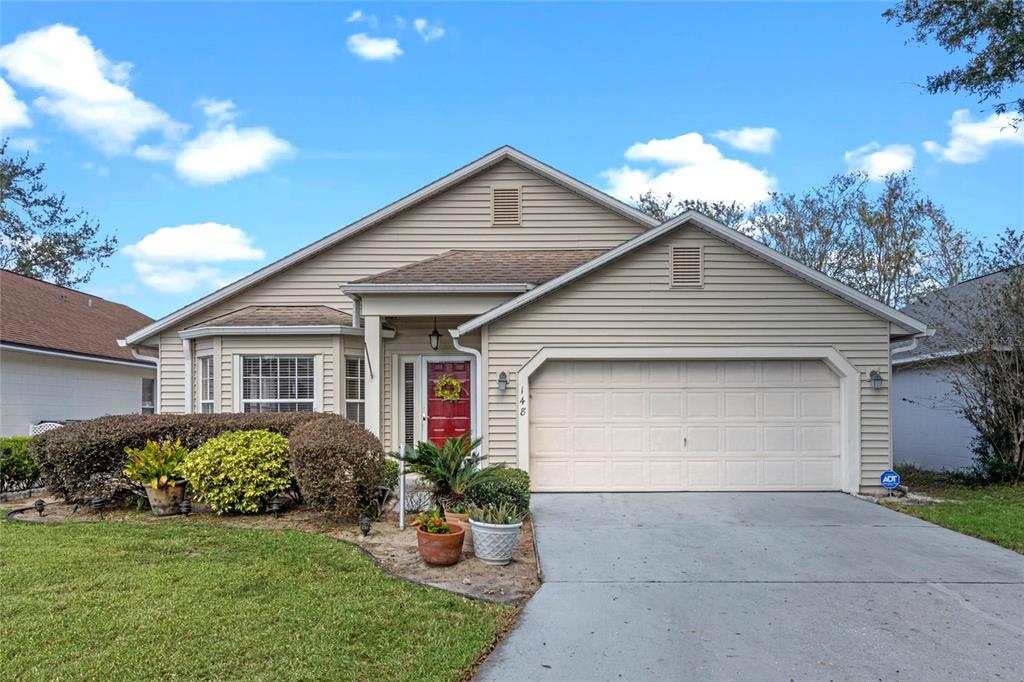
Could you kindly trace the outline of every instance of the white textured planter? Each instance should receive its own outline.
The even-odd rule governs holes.
[[[472,529],[474,541],[474,554],[480,560],[486,563],[496,565],[505,565],[510,562],[517,542],[518,533],[523,523],[504,525],[483,523],[470,519],[469,523]]]

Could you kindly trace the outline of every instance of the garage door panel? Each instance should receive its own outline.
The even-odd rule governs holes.
[[[560,361],[547,363],[531,379],[531,476],[536,490],[830,490],[839,489],[839,416],[838,377],[820,361],[660,361]]]

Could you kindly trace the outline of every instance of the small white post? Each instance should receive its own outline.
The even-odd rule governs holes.
[[[406,500],[405,492],[406,488],[405,483],[405,466],[406,446],[403,442],[400,447],[399,472],[399,529],[404,531],[405,527]]]

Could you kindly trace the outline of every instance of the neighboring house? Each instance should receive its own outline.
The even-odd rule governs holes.
[[[920,339],[916,344],[899,344],[893,348],[893,377],[892,398],[894,463],[898,465],[912,465],[931,470],[958,470],[971,466],[973,460],[972,443],[977,431],[959,414],[959,403],[949,382],[950,369],[957,360],[958,353],[951,347],[948,334],[951,323],[944,300],[960,307],[983,295],[986,288],[1005,280],[1005,272],[1001,271],[965,281],[949,288],[930,293],[918,303],[903,308],[902,312],[925,322],[936,331],[932,336]],[[909,346],[909,350],[900,351],[899,346]]]
[[[128,307],[85,293],[58,286],[0,269],[0,435],[31,435],[35,425],[85,419],[111,414],[154,412],[155,405],[156,358],[140,359],[129,349],[118,345],[118,339],[153,320]]]
[[[380,436],[386,449],[465,433],[480,435],[487,459],[528,469],[536,491],[661,490],[871,490],[891,463],[889,431],[889,343],[925,332],[925,324],[878,303],[696,212],[662,223],[512,148],[504,147],[318,241],[131,334],[127,344],[160,349],[160,409],[165,412],[319,410],[348,415]],[[871,371],[884,378],[881,388],[871,388]]]

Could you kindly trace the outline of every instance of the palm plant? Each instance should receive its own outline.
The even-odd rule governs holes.
[[[497,472],[504,467],[500,465],[480,466],[482,458],[478,451],[482,439],[472,440],[465,434],[456,438],[448,438],[441,447],[430,441],[419,442],[414,452],[405,456],[410,470],[420,475],[432,485],[435,503],[444,506],[450,506],[464,503],[467,491],[477,485],[498,479]]]

